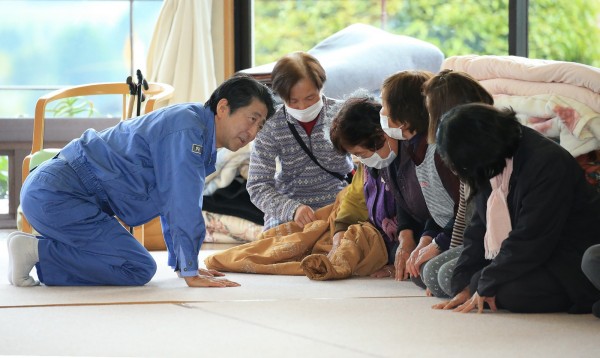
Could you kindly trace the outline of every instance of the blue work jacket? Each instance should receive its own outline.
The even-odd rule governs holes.
[[[137,118],[121,122],[115,126],[100,132],[89,129],[78,139],[74,140],[61,150],[61,154],[67,161],[83,163],[76,170],[82,181],[92,183],[93,190],[105,204],[102,209],[110,214],[115,215],[128,225],[135,226],[145,223],[160,215],[164,237],[169,254],[168,264],[184,276],[197,276],[199,249],[205,237],[205,225],[202,214],[202,195],[206,176],[215,171],[216,152],[214,115],[209,108],[197,103],[186,103],[163,108]]]

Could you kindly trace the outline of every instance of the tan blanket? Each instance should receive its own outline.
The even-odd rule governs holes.
[[[369,223],[362,223],[351,225],[345,233],[336,251],[332,254],[330,258],[325,254],[313,254],[306,257],[301,261],[301,266],[308,278],[315,280],[326,280],[347,278],[353,275],[358,276],[367,276],[375,272],[384,266],[387,262],[387,251],[384,241],[379,232],[374,226]]]
[[[257,240],[224,250],[207,257],[204,261],[207,268],[228,272],[235,272],[282,275],[305,275],[315,279],[327,279],[348,277],[353,274],[367,275],[382,267],[387,261],[387,253],[383,240],[375,228],[365,229],[360,225],[356,228],[347,231],[338,249],[339,255],[333,264],[339,264],[345,260],[348,262],[343,264],[344,269],[339,268],[324,270],[331,273],[323,273],[322,269],[310,269],[309,273],[305,273],[303,267],[307,269],[311,266],[310,262],[316,260],[323,260],[332,248],[332,237],[334,233],[334,223],[340,201],[346,190],[342,190],[335,203],[322,208],[316,211],[317,220],[301,228],[293,222],[286,223],[275,227],[263,232]],[[348,252],[348,258],[341,257],[343,252]],[[303,261],[307,256],[312,257],[303,265]],[[373,238],[375,233],[378,237],[379,243]],[[321,272],[318,274],[311,273],[315,271]],[[316,278],[322,276],[326,278]]]

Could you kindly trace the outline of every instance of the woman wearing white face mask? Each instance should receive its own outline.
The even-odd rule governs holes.
[[[445,165],[435,150],[435,145],[428,145],[427,136],[429,117],[422,92],[422,85],[432,77],[431,73],[423,71],[402,71],[387,78],[382,85],[382,108],[380,112],[380,121],[383,131],[397,143],[397,157],[386,170],[382,172],[382,176],[389,184],[394,193],[397,206],[397,228],[398,246],[395,253],[395,268],[394,277],[398,280],[403,280],[409,277],[418,285],[425,288],[416,265],[419,259],[418,254],[421,248],[439,240],[450,240],[459,196],[459,180]]]
[[[286,222],[294,221],[302,227],[315,220],[314,210],[334,202],[337,193],[347,185],[345,176],[354,169],[350,156],[337,153],[332,146],[325,129],[325,125],[335,113],[341,102],[325,97],[321,92],[326,79],[325,71],[316,58],[305,52],[295,52],[285,56],[276,63],[272,73],[272,84],[274,92],[285,102],[268,121],[256,137],[251,155],[247,187],[251,200],[265,215],[264,230]],[[277,163],[281,166],[278,172],[276,168]]]
[[[344,255],[338,248],[346,231],[350,226],[367,220],[377,228],[385,244],[388,260],[386,265],[372,273],[372,277],[389,277],[394,275],[395,250],[398,245],[398,238],[396,234],[396,203],[390,187],[382,178],[381,173],[395,160],[398,147],[398,142],[385,134],[380,127],[379,116],[380,104],[372,99],[364,97],[356,97],[347,100],[333,121],[330,130],[331,141],[336,149],[341,153],[350,153],[357,157],[361,162],[353,179],[341,202],[335,221],[335,233],[333,237],[333,247],[328,257]]]

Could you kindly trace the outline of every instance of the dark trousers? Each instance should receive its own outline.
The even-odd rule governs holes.
[[[566,312],[572,304],[565,290],[560,284],[548,271],[543,268],[539,268],[515,280],[502,285],[498,289],[496,296],[496,304],[498,308],[505,309],[512,312],[523,313],[537,313],[560,312]],[[471,292],[475,292],[481,271],[471,279]]]

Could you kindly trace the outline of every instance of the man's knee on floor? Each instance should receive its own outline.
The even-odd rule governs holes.
[[[157,270],[157,265],[154,259],[148,254],[148,259],[137,263],[135,269],[131,271],[131,285],[135,286],[139,286],[147,284],[154,276]]]

